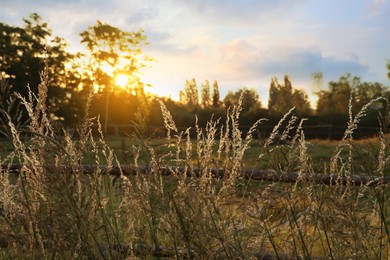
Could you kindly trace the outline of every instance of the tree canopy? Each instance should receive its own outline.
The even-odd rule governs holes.
[[[0,29],[1,33],[0,42],[0,73],[1,77],[5,78],[12,87],[13,91],[20,93],[22,96],[27,97],[29,87],[36,94],[38,90],[38,86],[41,81],[40,73],[44,70],[46,65],[50,73],[49,90],[49,95],[48,99],[50,100],[49,108],[53,113],[69,103],[69,99],[73,90],[69,88],[66,82],[66,73],[65,64],[74,57],[65,51],[67,45],[64,39],[59,37],[53,36],[52,32],[47,23],[42,21],[41,17],[38,14],[34,13],[27,18],[23,19],[24,27],[11,26],[0,22]]]
[[[319,115],[332,115],[343,114],[347,115],[349,110],[349,101],[352,97],[352,104],[353,112],[357,112],[367,103],[371,100],[381,96],[384,96],[386,88],[383,84],[376,82],[362,82],[360,78],[355,76],[354,77],[350,74],[346,74],[341,76],[338,81],[331,81],[328,85],[328,90],[323,90],[317,93],[318,97],[316,113]]]
[[[289,78],[286,74],[284,78],[284,83],[285,84],[281,85],[276,77],[272,78],[270,84],[268,105],[269,109],[269,114],[272,116],[280,116],[284,114],[289,111],[293,107],[295,107],[297,114],[304,115],[308,116],[311,112],[310,105],[307,94],[302,90],[297,89],[293,87]]]
[[[125,31],[98,20],[95,25],[91,26],[80,34],[81,38],[81,43],[85,44],[91,57],[88,66],[92,74],[93,84],[94,91],[105,95],[105,99],[100,98],[99,103],[106,106],[95,106],[95,112],[101,116],[106,130],[109,123],[118,123],[123,120],[128,122],[132,121],[126,115],[132,114],[138,109],[142,109],[145,115],[145,102],[144,83],[140,78],[140,70],[145,66],[144,62],[150,59],[142,55],[142,46],[147,43],[142,29],[136,32]],[[123,110],[128,112],[124,114]],[[109,94],[114,92],[114,95]]]
[[[145,66],[144,62],[149,58],[142,56],[142,46],[147,43],[146,38],[142,30],[135,32],[124,31],[101,21],[97,21],[95,25],[91,26],[80,34],[81,38],[81,43],[85,44],[90,54],[91,59],[89,65],[93,75],[95,86],[99,92],[106,91],[112,91],[116,83],[115,79],[119,76],[127,76],[128,82],[121,87],[142,96],[144,92],[144,84],[139,76],[140,69]]]
[[[242,96],[242,110],[248,112],[258,110],[261,108],[261,103],[260,98],[256,90],[252,89],[245,88],[241,88],[234,92],[230,91],[229,91],[225,97],[223,101],[224,104],[226,108],[231,108],[236,105],[237,105],[241,96]]]

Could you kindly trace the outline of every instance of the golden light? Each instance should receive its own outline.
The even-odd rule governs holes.
[[[129,82],[129,77],[127,75],[123,74],[117,74],[115,77],[115,85],[120,87],[122,88],[126,88],[128,86]]]

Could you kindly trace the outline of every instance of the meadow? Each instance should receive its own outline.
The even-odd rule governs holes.
[[[326,185],[312,181],[314,175],[334,173],[335,177],[374,176],[380,179],[390,175],[389,136],[390,110],[382,117],[380,131],[377,138],[355,141],[353,133],[370,105],[379,100],[372,101],[356,115],[351,115],[343,139],[337,142],[304,139],[304,120],[294,116],[293,109],[286,113],[267,139],[256,139],[256,129],[264,121],[259,119],[244,136],[240,130],[238,121],[242,105],[239,103],[228,111],[227,121],[220,126],[218,120],[210,120],[204,130],[195,124],[196,138],[190,138],[189,130],[179,132],[168,110],[161,101],[166,137],[163,139],[143,137],[142,132],[122,140],[112,140],[105,137],[101,128],[98,136],[92,134],[91,125],[100,125],[99,120],[88,118],[88,110],[84,122],[78,127],[76,140],[69,131],[54,126],[45,108],[47,85],[44,78],[39,87],[38,95],[30,100],[21,99],[30,119],[27,140],[9,118],[8,126],[12,139],[12,147],[1,152],[2,174],[0,175],[0,259],[32,259],[60,258],[60,259],[137,259],[176,258],[176,259],[390,259],[390,193],[388,184],[358,186],[351,182]],[[242,176],[243,169],[265,169],[275,173],[297,172],[299,178],[293,183],[247,180]],[[134,175],[104,175],[99,165],[105,165],[107,168],[129,164],[134,169]],[[22,165],[16,176],[8,166],[15,163]],[[223,169],[224,175],[217,178],[212,173],[213,169]],[[93,170],[85,175],[84,168],[87,163]],[[11,143],[4,142],[1,147],[11,147]],[[162,171],[171,173],[167,176]]]

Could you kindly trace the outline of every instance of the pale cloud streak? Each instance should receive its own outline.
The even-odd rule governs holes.
[[[370,4],[367,7],[367,13],[370,15],[378,15],[383,9],[387,1],[385,0],[372,0]]]

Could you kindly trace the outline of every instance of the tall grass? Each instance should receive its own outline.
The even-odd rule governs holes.
[[[28,99],[17,96],[30,117],[27,134],[32,138],[27,142],[13,119],[8,116],[8,130],[12,137],[14,151],[11,157],[1,158],[2,165],[7,166],[16,161],[24,166],[16,177],[6,166],[0,176],[0,258],[65,258],[122,259],[127,257],[214,258],[266,259],[275,258],[302,258],[309,259],[320,256],[332,259],[350,258],[363,259],[388,259],[390,255],[390,217],[389,189],[385,184],[375,187],[337,184],[328,186],[311,182],[310,177],[317,174],[333,173],[339,176],[347,176],[367,174],[381,176],[388,174],[390,161],[388,135],[390,116],[389,110],[382,117],[379,145],[371,150],[367,168],[362,169],[355,166],[354,160],[361,151],[354,145],[353,134],[364,114],[375,100],[366,105],[361,112],[353,116],[350,108],[350,119],[344,136],[329,162],[323,164],[323,172],[316,172],[307,148],[311,145],[304,135],[304,119],[299,121],[291,109],[275,127],[259,155],[258,159],[268,158],[267,170],[278,172],[298,172],[299,176],[297,183],[257,182],[242,178],[242,170],[247,167],[244,158],[251,145],[257,127],[264,119],[258,120],[244,137],[238,122],[241,110],[241,102],[229,110],[226,122],[221,126],[219,120],[211,119],[204,130],[195,124],[196,140],[190,139],[190,128],[180,133],[165,105],[160,103],[167,135],[165,143],[155,147],[138,130],[137,141],[132,150],[133,161],[128,164],[136,170],[136,175],[113,177],[104,174],[98,165],[118,166],[119,162],[106,142],[98,120],[88,118],[88,104],[84,121],[77,130],[78,138],[73,138],[71,133],[54,125],[46,107],[48,73],[44,71],[37,96],[31,93]],[[96,165],[92,174],[84,174],[83,160],[93,158]],[[100,136],[92,136],[91,124],[98,124]],[[224,173],[220,178],[215,178],[213,169],[222,169]],[[144,122],[141,117],[137,129],[141,129]],[[286,144],[279,144],[284,140],[291,140]],[[170,176],[162,175],[168,169]]]

